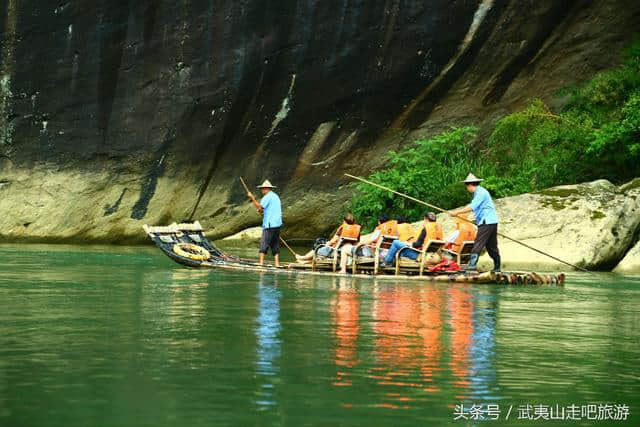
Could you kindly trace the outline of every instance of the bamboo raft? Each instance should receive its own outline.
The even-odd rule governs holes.
[[[255,260],[245,259],[228,254],[218,248],[205,237],[203,229],[198,221],[191,223],[172,224],[168,226],[143,226],[145,232],[161,251],[175,262],[191,268],[211,268],[235,271],[270,272],[290,274],[318,275],[332,277],[346,277],[342,274],[335,272],[335,260],[327,259],[324,265],[334,267],[322,269],[322,263],[303,264],[299,263],[290,263],[283,267],[278,268],[269,265],[259,266]],[[349,277],[382,280],[393,280],[431,282],[539,285],[564,285],[565,274],[550,275],[531,272],[459,272],[433,273],[408,267],[378,268],[378,262],[370,261],[375,264],[375,268],[364,268],[349,275]]]

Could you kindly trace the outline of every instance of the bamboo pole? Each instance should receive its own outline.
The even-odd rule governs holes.
[[[253,195],[254,194],[250,191],[245,182],[243,179],[243,177],[240,177],[240,180],[243,186],[247,193],[249,193]]]
[[[242,185],[246,191],[248,196],[249,196],[251,202],[255,204],[256,204],[257,209],[260,214],[260,209],[257,205],[258,203],[256,198],[254,194],[250,191],[243,178],[241,177],[239,177],[240,180]]]
[[[418,203],[429,207],[433,209],[444,213],[448,213],[448,211],[429,203],[425,202],[413,197],[376,183],[370,181],[360,177],[345,173],[346,176],[351,178],[390,192]],[[592,272],[586,269],[563,260],[544,252],[518,240],[505,235],[501,233],[496,233],[501,237],[514,242],[540,254],[581,271],[587,272],[592,274]],[[474,223],[465,218],[456,215],[455,217],[467,222]]]
[[[287,243],[281,236],[280,239],[280,240],[285,246],[294,256],[295,257],[299,256],[298,255]]]

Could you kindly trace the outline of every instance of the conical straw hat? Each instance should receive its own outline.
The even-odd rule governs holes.
[[[469,173],[465,180],[461,182],[464,183],[478,183],[482,181],[483,181],[483,179],[477,178],[474,174],[470,173]]]
[[[265,180],[261,185],[257,186],[257,188],[277,188],[271,184],[269,180]]]

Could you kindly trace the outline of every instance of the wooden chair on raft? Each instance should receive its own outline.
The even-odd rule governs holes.
[[[380,258],[381,260],[380,251],[383,249],[389,249],[393,243],[398,237],[394,235],[383,235],[377,240],[374,255],[374,265],[373,274],[378,274],[380,269]]]
[[[360,250],[369,246],[363,243],[357,243],[352,249],[352,259],[351,264],[352,274],[356,274],[358,269],[365,271],[372,271],[375,259],[374,256],[357,255]]]
[[[397,276],[401,272],[416,272],[421,276],[423,275],[425,267],[431,262],[435,265],[433,257],[440,259],[439,253],[446,242],[439,240],[430,240],[420,249],[416,249],[411,246],[404,247],[397,252],[395,258],[395,266],[394,271]],[[419,252],[418,258],[414,260],[402,257],[403,252],[406,252],[411,251]]]
[[[311,266],[312,271],[321,270],[330,270],[333,272],[337,271],[340,253],[340,248],[347,243],[355,245],[358,243],[358,239],[354,238],[341,237],[335,247],[325,244],[317,246],[314,250]],[[318,250],[323,247],[327,247],[331,249],[331,256],[327,257],[318,255]]]
[[[372,248],[373,252],[373,257],[356,255],[360,249],[368,245],[360,243],[354,247],[352,255],[352,273],[355,274],[359,271],[364,271],[373,272],[373,274],[378,274],[380,267],[379,265],[380,261],[380,256],[379,256],[381,249],[389,249],[392,244],[398,237],[394,235],[382,235],[378,240],[374,248]]]
[[[468,264],[470,259],[472,249],[474,245],[474,241],[463,241],[461,244],[460,250],[457,252],[453,250],[449,249],[444,250],[454,257],[457,264],[461,266]]]

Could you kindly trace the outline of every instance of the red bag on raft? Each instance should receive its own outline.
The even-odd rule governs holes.
[[[429,272],[453,272],[460,271],[461,269],[459,265],[455,262],[451,260],[445,259],[436,265],[428,269]]]

